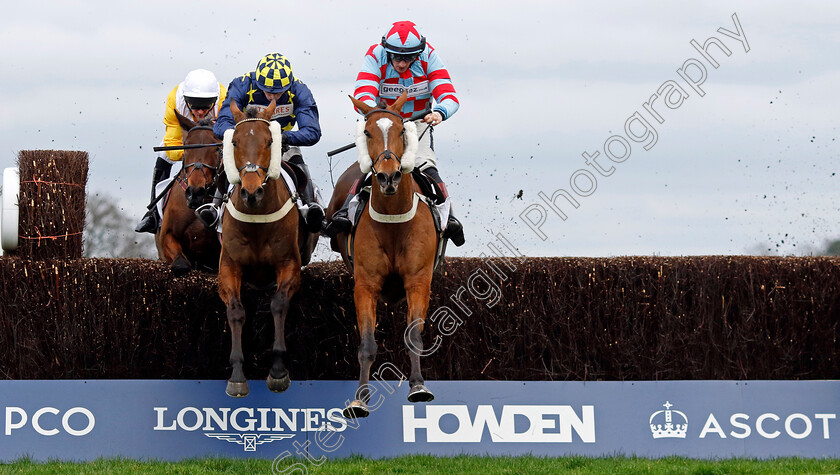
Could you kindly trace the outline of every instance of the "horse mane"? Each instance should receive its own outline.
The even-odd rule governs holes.
[[[260,111],[259,107],[253,104],[246,106],[244,113],[245,112],[247,118],[256,118]]]
[[[196,126],[211,127],[214,125],[214,121],[212,117],[206,116],[205,117],[195,122]]]

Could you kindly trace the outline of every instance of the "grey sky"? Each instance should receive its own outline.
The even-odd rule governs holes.
[[[0,27],[0,98],[5,112],[0,119],[0,167],[12,166],[21,149],[78,149],[92,154],[89,192],[105,192],[116,196],[134,219],[140,217],[148,198],[154,147],[162,138],[165,95],[193,68],[211,69],[223,84],[252,69],[262,54],[282,51],[319,102],[323,139],[303,153],[327,199],[331,190],[326,152],[350,142],[356,117],[348,98],[365,51],[397,20],[411,19],[439,52],[450,71],[462,108],[435,131],[438,160],[467,232],[468,246],[450,249],[450,255],[478,255],[494,233],[503,232],[527,255],[720,254],[752,253],[768,245],[784,254],[807,252],[840,235],[837,223],[837,109],[840,78],[840,4],[811,2],[422,2],[423,8],[389,2],[282,2],[233,8],[229,2],[28,2],[5,5]],[[586,166],[580,153],[602,151],[608,137],[624,133],[624,122],[667,80],[677,81],[691,94],[678,109],[663,111],[664,124],[654,124],[659,139],[649,151],[634,142],[631,154],[609,177],[598,176],[597,189],[575,209],[567,206],[565,221],[550,213],[541,228],[545,242],[523,224],[519,213],[559,188],[570,189],[569,177]],[[691,91],[675,71],[689,58],[702,59],[688,41],[704,42],[709,36],[717,36],[733,53],[728,57],[712,49],[720,68],[708,67],[704,98]],[[716,31],[721,27],[734,31],[732,13],[737,13],[751,50]],[[340,154],[336,176],[355,158],[353,152]],[[522,200],[513,197],[522,188]]]

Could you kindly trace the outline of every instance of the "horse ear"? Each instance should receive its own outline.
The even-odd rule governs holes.
[[[240,122],[246,118],[244,113],[240,110],[238,106],[234,100],[230,100],[230,109],[234,119],[236,123]]]
[[[388,108],[391,110],[398,113],[402,110],[403,106],[407,100],[407,91],[404,91],[396,101]]]
[[[195,127],[196,123],[181,114],[175,109],[173,109],[175,113],[177,119],[182,128],[186,130],[189,130]]]
[[[357,99],[352,96],[348,95],[355,107],[365,115],[373,109],[373,107]]]
[[[276,108],[276,100],[273,99],[269,104],[263,111],[258,114],[258,117],[263,119],[268,120],[273,116]]]

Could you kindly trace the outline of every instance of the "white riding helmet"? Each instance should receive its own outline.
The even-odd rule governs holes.
[[[202,69],[190,71],[183,82],[183,93],[185,101],[191,109],[207,109],[212,108],[218,98],[220,91],[220,86],[214,74],[208,70]]]
[[[205,98],[218,97],[220,90],[219,83],[213,73],[204,69],[197,69],[188,73],[183,83],[183,88],[184,96],[200,98]]]

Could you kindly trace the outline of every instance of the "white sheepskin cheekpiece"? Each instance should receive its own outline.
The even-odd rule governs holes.
[[[414,169],[419,142],[416,124],[412,121],[404,122],[406,144],[404,152],[401,158],[401,169],[402,173],[409,173]]]
[[[361,171],[366,174],[371,171],[372,164],[372,160],[369,154],[367,143],[367,138],[364,133],[366,125],[366,121],[364,119],[360,119],[357,123],[356,143],[356,147],[358,151],[358,161]]]
[[[272,142],[270,150],[270,162],[267,173],[268,179],[277,179],[281,176],[282,164],[282,128],[279,123],[272,121],[269,124],[269,128],[272,138]],[[235,159],[234,152],[234,148],[232,143],[235,127],[234,128],[226,130],[223,136],[223,161],[225,170],[228,180],[231,184],[237,184],[241,183],[241,179]]]
[[[279,178],[282,170],[282,127],[277,121],[270,121],[269,128],[272,138],[272,143],[270,153],[270,162],[267,173],[269,179],[275,180]]]
[[[401,172],[408,173],[414,169],[415,165],[419,142],[417,128],[414,122],[409,121],[404,123],[406,145],[401,160]],[[372,160],[367,145],[367,138],[364,133],[366,123],[363,119],[357,122],[356,147],[358,150],[358,161],[360,168],[363,173],[367,173],[371,171],[372,165]]]
[[[230,183],[235,185],[241,182],[240,176],[236,164],[234,154],[234,148],[232,142],[234,131],[234,127],[225,131],[223,135],[223,161],[225,172],[229,182]]]

